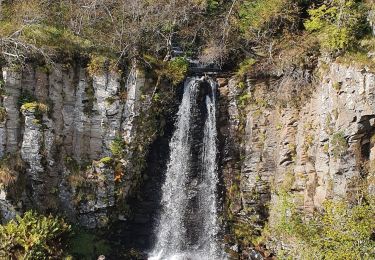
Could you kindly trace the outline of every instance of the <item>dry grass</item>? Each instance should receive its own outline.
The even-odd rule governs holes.
[[[4,185],[6,187],[15,183],[18,177],[18,173],[23,170],[23,164],[22,160],[19,155],[9,155],[0,160],[0,184]]]

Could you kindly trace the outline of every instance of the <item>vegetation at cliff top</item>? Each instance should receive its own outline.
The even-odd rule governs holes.
[[[39,215],[31,211],[24,213],[23,216],[11,221],[5,225],[0,225],[0,259],[44,259],[48,258],[55,259],[60,259],[64,256],[63,252],[67,237],[70,231],[70,226],[61,219],[57,217]]]
[[[20,62],[34,56],[41,57],[48,61],[57,60],[61,55],[72,57],[83,56],[90,59],[89,70],[92,75],[103,69],[103,65],[108,68],[135,57],[141,60],[146,53],[160,60],[169,61],[174,46],[180,46],[186,54],[195,56],[208,63],[213,62],[235,66],[246,60],[257,60],[257,67],[251,69],[271,73],[274,66],[311,66],[317,56],[322,54],[335,57],[346,52],[370,52],[374,50],[374,46],[370,31],[369,21],[374,22],[374,15],[368,15],[374,8],[372,1],[364,0],[238,0],[231,1],[217,0],[203,0],[151,1],[139,0],[85,1],[5,0],[0,3],[0,45],[2,59],[8,62]],[[173,75],[172,80],[177,83],[185,69],[180,59],[164,67],[166,74]],[[246,74],[250,71],[249,67],[241,73]]]

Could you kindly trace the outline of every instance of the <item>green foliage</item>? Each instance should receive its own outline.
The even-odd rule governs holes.
[[[251,93],[246,93],[246,92],[244,93],[240,96],[238,98],[238,105],[240,108],[244,108],[248,103],[249,101],[252,97]]]
[[[114,160],[110,157],[105,157],[101,159],[100,158],[100,162],[107,165],[111,164],[113,161]]]
[[[360,204],[353,206],[344,201],[328,201],[324,203],[324,212],[318,215],[312,224],[317,225],[316,240],[311,241],[314,251],[321,252],[322,257],[325,259],[370,259],[375,256],[373,250],[375,246],[375,242],[371,238],[373,232],[375,228],[375,224],[374,211],[369,204]],[[307,247],[305,255],[309,255],[309,250]]]
[[[112,72],[116,72],[118,71],[117,66],[117,62],[113,59],[108,58],[107,56],[99,55],[91,55],[91,58],[89,63],[87,67],[87,70],[90,76],[97,76],[104,73],[109,71]]]
[[[310,219],[303,219],[304,215],[298,210],[295,200],[291,194],[284,192],[280,192],[277,197],[276,203],[272,205],[271,210],[272,221],[266,231],[267,235],[280,240],[289,245],[290,249],[286,254],[293,259],[337,259],[341,260],[372,259],[374,253],[373,250],[375,243],[371,237],[375,227],[374,208],[365,203],[355,205],[351,205],[345,201],[335,201],[329,200],[324,203],[322,211],[317,213]],[[282,256],[282,251],[278,253]]]
[[[188,62],[185,58],[181,57],[178,57],[166,63],[165,69],[163,73],[166,77],[170,79],[174,85],[176,85],[184,80],[186,76],[189,67],[189,63]]]
[[[64,52],[75,52],[82,51],[89,48],[93,46],[91,42],[87,40],[81,38],[75,35],[70,31],[63,28],[59,28],[54,26],[50,26],[41,24],[36,24],[26,27],[22,34],[21,38],[28,42],[32,42],[37,45],[35,46],[42,47],[48,46],[47,47],[54,51],[59,49],[64,45]]]
[[[316,32],[322,47],[326,51],[331,52],[348,49],[356,45],[359,38],[365,34],[366,30],[366,13],[363,6],[359,1],[351,0],[334,0],[332,1],[326,1],[319,7],[310,9],[308,12],[310,17],[304,24],[307,31]]]
[[[343,132],[339,132],[334,134],[333,135],[330,143],[332,148],[332,152],[335,158],[338,158],[345,154],[348,148],[348,144],[346,140]]]
[[[290,236],[300,234],[300,231],[303,229],[301,216],[298,212],[298,210],[293,198],[286,190],[281,190],[277,195],[277,199],[275,204],[270,208],[270,213],[273,217],[272,221],[270,222],[270,226],[273,234],[277,236],[285,239]]]
[[[63,254],[63,243],[70,231],[70,226],[61,219],[57,217],[39,215],[31,211],[25,213],[23,217],[18,216],[16,220],[11,221],[5,225],[0,225],[0,258],[11,259],[42,259],[61,258]]]
[[[284,177],[281,188],[285,191],[291,191],[295,181],[295,176],[293,172],[291,171],[287,171],[284,175]],[[296,153],[295,149],[295,145],[292,150],[292,153]]]
[[[182,57],[178,57],[173,59],[169,61],[164,61],[157,59],[157,58],[150,55],[145,55],[144,58],[153,68],[158,76],[166,78],[171,81],[173,85],[177,85],[178,84],[184,80],[188,71],[189,65],[189,63],[186,58]]]
[[[238,221],[234,223],[233,222],[232,230],[237,240],[241,241],[241,244],[244,245],[251,245],[252,241],[256,236],[256,231],[253,224],[252,226],[250,223],[243,221]]]
[[[11,55],[5,55],[6,59],[15,58],[24,58],[19,53],[29,56],[47,58],[50,54],[54,59],[56,54],[60,54],[72,56],[95,53],[96,55],[124,57],[135,57],[149,51],[162,57],[170,46],[166,39],[173,35],[173,42],[181,36],[187,41],[182,44],[190,45],[190,40],[194,41],[198,27],[201,28],[201,23],[196,23],[196,18],[205,18],[201,13],[216,13],[223,1],[209,0],[197,0],[191,1],[179,0],[171,2],[166,0],[156,1],[137,1],[136,8],[127,0],[114,0],[109,3],[104,3],[92,5],[79,1],[59,0],[54,1],[34,0],[16,0],[12,1],[2,1],[2,11],[0,19],[0,38],[12,38],[12,41],[2,41],[0,45],[5,46]],[[209,29],[216,33],[220,33]]]
[[[243,79],[247,73],[249,73],[252,67],[256,62],[257,61],[252,58],[248,58],[241,62],[238,69],[236,73],[236,77]]]
[[[106,255],[111,252],[111,249],[109,243],[98,236],[92,233],[80,230],[77,230],[74,234],[70,242],[69,253],[74,256],[78,259],[95,259],[99,255]]]
[[[245,0],[240,6],[239,10],[240,24],[240,30],[248,37],[255,37],[257,32],[261,30],[266,30],[269,32],[277,31],[279,26],[284,23],[292,23],[295,18],[295,14],[298,10],[298,6],[295,4],[300,1],[282,0]]]
[[[121,158],[123,155],[125,147],[125,143],[122,137],[120,136],[116,136],[112,143],[111,142],[110,148],[111,152],[113,155],[113,156]]]
[[[220,6],[220,2],[216,0],[207,0],[207,9],[209,13],[212,13],[216,11]]]

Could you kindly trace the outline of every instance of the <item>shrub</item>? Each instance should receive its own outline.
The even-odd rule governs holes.
[[[375,228],[374,209],[369,205],[365,203],[359,203],[354,206],[343,200],[337,201],[328,200],[323,204],[323,208],[321,212],[316,212],[314,216],[308,220],[303,218],[305,216],[299,211],[292,195],[285,192],[280,192],[275,203],[271,207],[271,212],[272,220],[266,232],[270,236],[287,244],[289,249],[287,255],[293,259],[366,259],[372,259],[375,243],[372,238],[372,234]]]
[[[107,165],[111,164],[113,160],[112,159],[111,157],[105,157],[101,159],[100,162]]]
[[[243,34],[249,38],[253,37],[257,37],[257,33],[262,30],[266,30],[266,33],[272,33],[278,30],[281,25],[288,23],[293,23],[296,17],[296,13],[298,13],[298,7],[297,5],[299,1],[283,0],[270,0],[266,1],[260,0],[244,0],[239,9],[240,24],[239,26]]]
[[[166,77],[170,79],[174,85],[176,85],[184,80],[185,77],[188,70],[189,64],[187,60],[182,57],[178,57],[166,63],[166,64],[164,73]]]
[[[0,165],[0,189],[3,184],[6,187],[15,182],[17,178],[17,173],[3,163],[3,159]]]
[[[273,216],[270,222],[270,226],[272,233],[278,237],[282,237],[286,240],[293,235],[298,235],[300,230],[303,228],[301,215],[298,212],[297,206],[295,202],[293,197],[285,190],[281,189],[278,193],[276,203],[273,204],[270,209],[270,214]]]
[[[336,61],[339,63],[341,63],[349,65],[354,65],[361,68],[366,67],[373,72],[375,71],[375,59],[373,56],[369,56],[369,52],[370,54],[374,49],[375,51],[375,46],[374,48],[366,46],[365,50],[353,51],[348,51],[343,55],[337,58]]]
[[[252,97],[251,93],[246,93],[246,92],[244,93],[240,96],[238,98],[238,105],[240,108],[244,108],[248,103],[249,101]]]
[[[341,88],[341,83],[340,82],[336,82],[332,84],[333,89],[337,92],[339,92]]]
[[[0,96],[3,97],[6,95],[5,85],[5,81],[0,77]]]
[[[70,240],[70,245],[69,252],[78,259],[96,259],[97,256],[102,254],[106,255],[111,252],[110,246],[107,241],[103,240],[98,236],[93,233],[87,232],[88,231],[77,230],[74,234],[71,241]]]
[[[61,258],[63,254],[63,243],[70,231],[70,226],[61,219],[57,217],[39,215],[31,211],[27,211],[22,218],[19,216],[5,225],[0,225],[0,258],[13,259],[40,259]]]
[[[26,103],[21,106],[21,110],[22,112],[26,111],[40,113],[44,113],[48,112],[48,108],[49,109],[47,105],[39,102],[34,102],[36,101],[30,103]]]
[[[95,76],[100,74],[104,72],[105,70],[105,65],[107,61],[107,58],[103,56],[97,56],[91,55],[89,65],[88,63],[87,70],[90,76]]]
[[[110,146],[111,153],[116,157],[122,157],[124,152],[125,147],[125,143],[122,137],[121,136],[117,136],[112,142]]]
[[[250,72],[250,70],[252,67],[256,62],[257,61],[251,58],[247,58],[247,59],[240,63],[239,67],[236,73],[236,77],[240,78],[238,79],[243,79],[246,75],[246,74]]]
[[[337,132],[339,133],[335,133],[332,137],[331,142],[332,151],[335,158],[338,158],[345,154],[348,148],[348,144],[346,140],[343,132]]]
[[[316,32],[321,45],[326,51],[331,52],[341,50],[345,50],[356,45],[359,38],[365,34],[367,25],[366,20],[366,12],[364,12],[363,7],[358,1],[352,0],[334,0],[332,1],[326,1],[319,7],[310,9],[308,12],[310,17],[304,24],[306,29],[311,32]]]
[[[156,73],[159,77],[163,77],[168,79],[169,80],[175,85],[179,84],[180,82],[184,80],[188,71],[189,65],[189,63],[186,58],[182,57],[177,57],[172,60],[168,61],[163,61],[149,55],[144,55],[144,60],[148,63],[154,68]]]
[[[71,31],[53,26],[41,24],[37,24],[26,27],[22,35],[22,39],[28,42],[34,42],[35,46],[45,47],[54,51],[64,46],[64,51],[69,52],[79,51],[81,49],[92,47],[92,43],[89,41],[84,39],[77,36]]]
[[[220,4],[220,2],[216,0],[207,0],[207,11],[210,13],[214,12],[219,8]]]
[[[375,247],[375,243],[371,238],[372,234],[375,229],[375,225],[374,212],[370,205],[364,204],[360,204],[353,206],[344,201],[326,201],[324,204],[324,211],[318,215],[312,224],[317,225],[318,240],[312,241],[312,247],[316,247],[315,251],[320,251],[324,255],[324,259],[371,259]],[[309,249],[307,248],[306,256],[309,254]]]
[[[293,186],[295,182],[295,177],[294,173],[290,170],[291,171],[287,171],[284,175],[284,178],[281,187],[283,190],[288,191],[292,190]],[[294,152],[295,154],[295,151]]]

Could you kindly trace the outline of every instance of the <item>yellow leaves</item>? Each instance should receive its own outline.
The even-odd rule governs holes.
[[[22,112],[25,111],[35,112],[46,113],[50,110],[49,109],[48,105],[44,104],[45,103],[35,102],[29,102],[31,103],[26,103],[21,106],[21,110]]]

